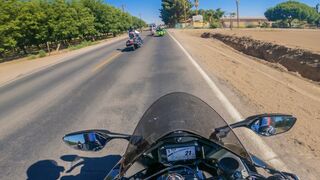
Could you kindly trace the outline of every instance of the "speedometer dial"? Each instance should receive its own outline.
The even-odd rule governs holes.
[[[174,148],[166,149],[167,159],[169,161],[189,160],[196,159],[196,153],[194,145],[189,147]]]

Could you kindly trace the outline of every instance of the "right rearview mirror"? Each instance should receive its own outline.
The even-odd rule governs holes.
[[[254,132],[260,135],[265,136],[271,136],[289,131],[294,125],[297,119],[294,117],[290,115],[284,115],[278,114],[280,115],[274,114],[264,114],[266,115],[261,115],[256,117],[256,118],[249,126]]]

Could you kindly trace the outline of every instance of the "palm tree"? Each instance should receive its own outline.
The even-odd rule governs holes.
[[[196,15],[198,15],[198,12],[199,0],[195,0],[195,4],[194,4],[196,8]]]

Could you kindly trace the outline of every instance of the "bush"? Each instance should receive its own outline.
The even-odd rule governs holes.
[[[41,57],[45,57],[46,56],[46,52],[44,50],[40,50],[38,54],[40,58]]]
[[[95,44],[97,44],[92,42],[93,41],[82,41],[80,44],[72,46],[69,46],[68,49],[73,50],[80,49],[81,48]]]
[[[292,27],[295,28],[305,28],[308,24],[309,23],[305,21],[301,21],[297,19],[294,19],[292,22]]]
[[[263,28],[270,28],[270,24],[267,22],[263,22],[260,27]]]
[[[38,57],[35,55],[29,55],[28,58],[29,60],[36,59]]]
[[[282,20],[278,21],[272,23],[272,28],[289,28],[290,27],[287,21],[283,21]]]
[[[246,25],[246,28],[256,28],[257,26],[253,24],[250,24]]]
[[[222,24],[218,21],[214,21],[210,23],[210,28],[216,29],[214,28],[221,28],[222,26]]]

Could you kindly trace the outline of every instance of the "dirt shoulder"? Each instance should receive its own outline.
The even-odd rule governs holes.
[[[298,173],[302,179],[316,179],[320,174],[320,169],[318,166],[320,162],[320,86],[304,79],[291,74],[284,70],[270,63],[262,61],[256,59],[238,52],[219,41],[211,38],[207,39],[201,38],[202,30],[171,30],[170,32],[179,40],[188,51],[210,75],[218,79],[221,83],[226,85],[235,95],[236,97],[230,99],[235,106],[245,116],[261,113],[270,112],[278,112],[291,114],[295,115],[298,119],[296,126],[290,132],[286,134],[264,139],[269,146],[275,151],[291,170]]]
[[[220,33],[203,33],[200,37],[207,38],[213,38],[219,40],[238,51],[243,53],[275,64],[284,67],[285,69],[298,75],[311,80],[320,83],[320,53],[312,52],[307,50],[294,48],[290,48],[286,46],[255,39],[248,37],[241,37],[232,35],[228,35]]]
[[[208,29],[201,29],[197,30],[190,30],[195,33],[204,32],[221,33],[227,35],[233,35],[241,37],[246,36],[258,40],[260,40],[277,44],[282,45],[293,48],[299,48],[315,52],[320,53],[320,30],[312,29],[232,29],[234,30],[226,29],[214,29],[216,30]]]
[[[2,63],[0,63],[0,86],[2,86],[11,82],[15,80],[23,77],[27,75],[41,70],[56,64],[67,60],[73,57],[80,55],[89,51],[96,48],[106,45],[119,40],[124,39],[128,36],[124,35],[123,35],[117,37],[104,40],[97,44],[76,50],[70,51],[62,51],[46,57],[29,60],[28,58],[25,58],[11,61]]]

